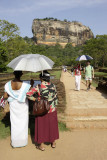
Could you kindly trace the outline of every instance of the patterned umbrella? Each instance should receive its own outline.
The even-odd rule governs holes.
[[[81,55],[83,56],[79,56],[76,60],[76,61],[89,60],[93,59],[91,56],[87,55]]]

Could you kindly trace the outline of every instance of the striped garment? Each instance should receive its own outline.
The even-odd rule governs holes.
[[[54,112],[56,110],[56,106],[58,103],[57,93],[55,85],[51,83],[46,82],[42,82],[41,85],[41,94],[40,96],[40,91],[38,85],[30,90],[31,91],[27,92],[27,96],[30,97],[28,98],[32,100],[32,97],[35,97],[39,99],[41,95],[43,97],[44,97],[48,99],[50,105],[50,109],[48,113]]]
[[[4,108],[7,102],[7,101],[4,100],[3,95],[0,100],[0,106]]]

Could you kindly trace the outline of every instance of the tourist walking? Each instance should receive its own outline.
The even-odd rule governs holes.
[[[74,66],[75,70],[75,89],[76,91],[80,91],[80,87],[81,79],[81,67],[79,63],[75,68]]]
[[[50,82],[50,74],[46,71],[44,71],[44,72],[40,74],[40,78],[41,82],[40,88],[38,85],[30,90],[27,94],[28,99],[35,101],[35,100],[39,100],[40,96],[47,98],[49,102],[50,108],[49,112],[46,114],[42,116],[39,116],[35,117],[35,137],[34,139],[38,144],[37,148],[43,151],[45,150],[43,143],[48,142],[52,143],[51,144],[51,147],[54,148],[56,147],[56,143],[55,140],[58,139],[59,139],[58,122],[57,117],[57,113],[56,106],[58,102],[57,95],[57,93],[55,85]],[[38,95],[36,99],[34,96],[36,94]]]
[[[90,65],[90,61],[87,61],[86,66],[84,69],[85,77],[86,83],[87,91],[91,89],[92,79],[93,77],[94,79],[94,68]]]
[[[27,145],[28,141],[28,100],[26,98],[26,94],[30,88],[31,85],[28,84],[21,81],[20,79],[22,75],[22,71],[14,71],[14,74],[15,78],[11,81],[10,81],[5,84],[5,88],[4,99],[7,99],[9,103],[10,107],[10,113],[11,131],[11,143],[12,147],[22,147]]]

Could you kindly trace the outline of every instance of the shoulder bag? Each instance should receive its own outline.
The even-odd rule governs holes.
[[[38,85],[40,92],[40,100],[36,100],[33,105],[33,115],[37,116],[41,116],[47,114],[50,109],[50,105],[49,104],[48,99],[47,99],[41,95],[41,89],[40,85]]]

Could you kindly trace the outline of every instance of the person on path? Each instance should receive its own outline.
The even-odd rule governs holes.
[[[30,85],[26,83],[21,81],[20,79],[22,75],[22,71],[14,71],[14,74],[15,78],[11,81],[7,82],[5,85],[5,92],[3,97],[8,100],[10,107],[10,113],[11,131],[11,143],[12,147],[23,147],[27,145],[28,141],[28,101],[26,97],[26,93],[27,93],[31,86],[32,85]]]
[[[74,75],[74,68],[72,66],[71,70],[72,78]]]
[[[85,77],[86,83],[87,91],[91,89],[92,79],[93,77],[94,79],[94,68],[90,65],[90,61],[87,61],[87,64],[85,65],[87,65],[84,69]]]
[[[81,77],[81,67],[79,63],[75,68],[75,89],[76,91],[80,91],[80,87]]]
[[[41,90],[40,92],[39,87],[38,85],[30,90],[27,94],[28,99],[35,101],[35,100],[40,98],[40,95],[48,99],[50,105],[50,109],[48,113],[42,116],[39,116],[35,117],[35,137],[34,139],[37,144],[38,142],[38,144],[37,148],[41,150],[42,151],[46,150],[45,149],[42,143],[49,142],[51,143],[51,147],[54,148],[56,147],[56,143],[55,140],[58,139],[59,139],[58,122],[57,117],[57,113],[56,106],[58,102],[57,95],[57,93],[55,85],[50,82],[50,74],[46,71],[44,71],[44,72],[40,74],[41,86],[40,85]],[[36,98],[34,97],[35,93],[37,95],[38,93],[38,97]]]

